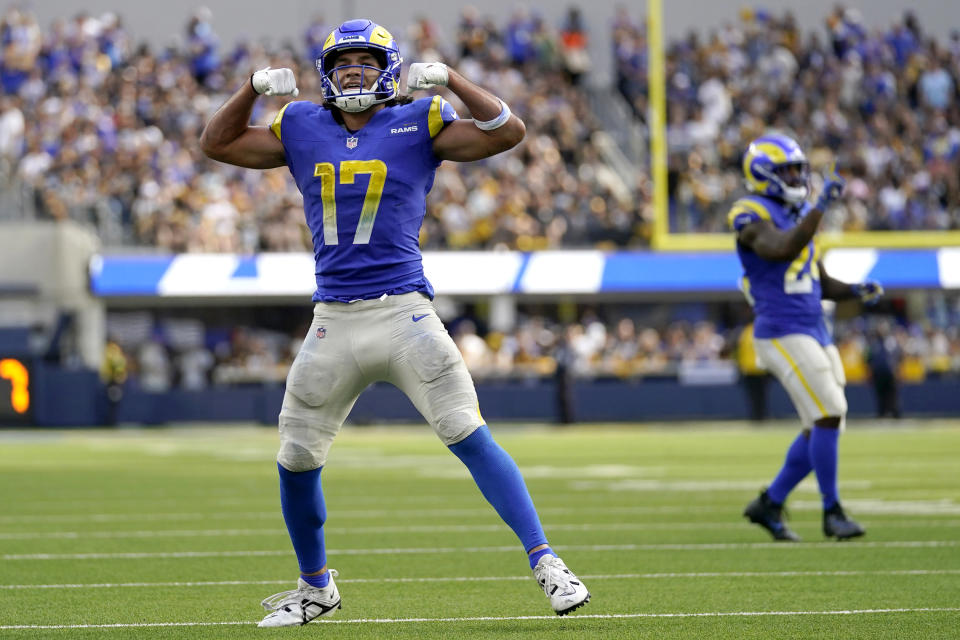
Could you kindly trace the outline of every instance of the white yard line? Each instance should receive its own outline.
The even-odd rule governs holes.
[[[815,548],[834,548],[852,550],[867,548],[936,548],[960,546],[960,540],[932,540],[928,541],[834,542],[821,542],[786,544],[779,542],[758,543],[648,544],[572,545],[557,546],[557,550],[604,552],[635,551],[710,551],[752,549],[776,549],[780,551],[809,550]],[[165,552],[129,552],[60,554],[56,553],[6,554],[0,555],[0,560],[8,561],[27,560],[88,560],[166,558],[233,557],[275,556],[288,555],[291,550],[276,550],[200,551]],[[507,546],[467,547],[387,548],[333,549],[329,552],[334,555],[379,555],[516,552],[516,545]]]
[[[191,520],[256,519],[281,519],[279,506],[276,510],[244,512],[213,512],[207,511],[171,513],[127,513],[29,514],[0,516],[0,524],[34,522],[83,522]],[[567,515],[589,513],[624,514],[646,514],[726,512],[730,510],[721,506],[708,505],[641,507],[611,507],[586,505],[582,507],[547,507],[537,509],[541,515]],[[485,516],[492,514],[491,507],[460,509],[387,509],[335,510],[338,519],[391,517],[470,516],[470,515]]]
[[[58,532],[40,531],[8,533],[0,533],[0,540],[71,539],[112,539],[135,538],[198,537],[230,537],[272,535],[287,535],[287,530],[282,528],[268,528],[254,529],[155,530],[63,531]],[[549,531],[657,531],[723,529],[744,529],[744,522],[727,521],[711,522],[692,522],[616,523],[590,524],[548,524],[544,527]],[[420,525],[400,526],[330,527],[327,535],[345,535],[415,533],[474,533],[509,532],[509,528],[504,524],[486,525]],[[939,527],[955,528],[960,526],[960,520],[922,520],[909,519],[901,521],[893,520],[865,521],[878,527],[887,528]]]
[[[833,571],[780,571],[758,572],[706,572],[672,573],[582,574],[584,580],[642,580],[673,579],[816,577],[910,576],[960,575],[960,570],[936,570],[917,569],[913,570]],[[184,587],[279,585],[289,584],[291,580],[182,581],[158,582],[39,584],[22,584],[0,585],[0,590],[76,589]],[[338,578],[338,584],[362,584],[367,583],[380,584],[386,581],[393,583],[493,582],[506,581],[529,581],[530,576],[453,576],[449,577],[416,577],[366,578]]]
[[[904,613],[935,613],[960,611],[960,607],[928,608],[911,608],[859,609],[810,611],[759,611],[727,612],[676,612],[654,613],[592,614],[573,614],[571,619],[612,619],[669,618],[736,617],[801,616],[841,616]],[[183,627],[223,626],[252,626],[256,622],[248,621],[227,621],[223,622],[175,622],[51,625],[0,625],[0,630],[104,629],[124,628]],[[440,622],[445,623],[517,621],[536,620],[561,620],[554,616],[487,616],[431,618],[370,618],[315,621],[321,624],[392,624]]]
[[[138,521],[230,520],[253,519],[281,520],[279,508],[261,511],[209,511],[158,513],[113,513],[25,514],[0,516],[0,524],[70,522],[89,522],[93,523]],[[951,516],[960,514],[960,505],[951,499],[931,500],[883,500],[864,498],[851,498],[843,504],[861,516],[873,515]],[[608,514],[677,514],[726,513],[731,509],[721,505],[607,506],[588,504],[581,507],[544,507],[537,510],[542,515],[581,515],[585,513]],[[470,508],[375,508],[372,504],[371,508],[349,509],[335,509],[336,517],[342,520],[405,517],[418,517],[487,516],[492,512],[486,505]],[[819,500],[794,500],[791,506],[795,511],[819,512],[823,507]]]

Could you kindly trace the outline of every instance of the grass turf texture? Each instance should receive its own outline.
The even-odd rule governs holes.
[[[774,474],[795,431],[792,425],[634,426],[492,428],[495,436],[521,465],[552,544],[592,591],[593,602],[568,617],[556,618],[531,576],[516,539],[483,500],[466,471],[426,428],[346,428],[335,444],[323,475],[328,507],[328,560],[339,571],[344,607],[329,623],[312,623],[303,629],[257,630],[261,598],[295,586],[296,564],[279,512],[273,428],[248,427],[0,432],[0,638],[257,638],[307,634],[332,638],[820,638],[957,638],[960,623],[960,422],[938,421],[880,428],[853,423],[841,441],[840,487],[846,510],[868,528],[866,538],[841,544],[824,541],[819,498],[811,475],[790,499],[791,525],[806,541],[799,544],[773,543],[764,531],[741,518],[742,508]],[[17,629],[17,625],[70,627]],[[131,625],[86,628],[77,625]]]

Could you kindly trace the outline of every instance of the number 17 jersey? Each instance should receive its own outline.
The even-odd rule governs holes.
[[[821,302],[822,293],[818,263],[820,256],[816,239],[812,239],[793,261],[765,260],[748,247],[737,241],[737,253],[743,268],[741,288],[754,310],[755,317],[754,334],[756,338],[774,338],[797,333],[809,335],[825,346],[832,342],[824,317]],[[805,202],[798,212],[791,211],[777,200],[756,195],[751,195],[735,201],[728,215],[729,226],[736,232],[752,222],[766,220],[782,231],[792,228],[813,207]]]
[[[459,118],[451,105],[438,95],[406,104],[386,107],[376,112],[362,129],[352,133],[334,118],[332,111],[309,101],[290,102],[279,112],[270,128],[284,146],[287,165],[304,199],[305,218],[313,240],[317,289],[313,301],[342,302],[420,291],[433,298],[433,289],[424,274],[418,237],[425,213],[426,199],[440,161],[433,152],[432,141],[445,125]]]

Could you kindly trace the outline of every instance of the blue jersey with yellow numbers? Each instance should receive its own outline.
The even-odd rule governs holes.
[[[809,335],[825,346],[831,343],[821,304],[821,288],[818,262],[821,256],[814,237],[793,261],[773,261],[762,258],[746,246],[737,241],[737,252],[744,271],[740,286],[755,312],[754,336],[758,338],[774,338],[797,333]],[[762,220],[770,221],[779,231],[792,228],[813,206],[805,202],[799,210],[792,210],[777,200],[757,195],[751,195],[735,201],[728,215],[729,226],[737,233],[748,224]]]
[[[283,144],[287,165],[304,199],[306,221],[313,237],[317,289],[313,301],[340,302],[420,291],[433,298],[433,289],[423,272],[419,235],[425,212],[426,198],[441,160],[432,151],[432,141],[445,125],[459,118],[451,105],[438,95],[403,105],[388,106],[376,112],[362,129],[353,133],[337,122],[331,111],[309,101],[289,102],[278,114],[270,128]]]

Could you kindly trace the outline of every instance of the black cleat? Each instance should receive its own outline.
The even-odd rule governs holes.
[[[824,511],[823,520],[823,530],[826,537],[835,537],[839,540],[843,540],[861,536],[865,534],[863,527],[853,520],[848,519],[839,502],[829,509]]]
[[[797,534],[788,528],[784,522],[784,508],[782,504],[774,503],[765,489],[758,497],[748,504],[743,513],[751,522],[759,525],[768,530],[775,540],[797,542],[801,540]]]

